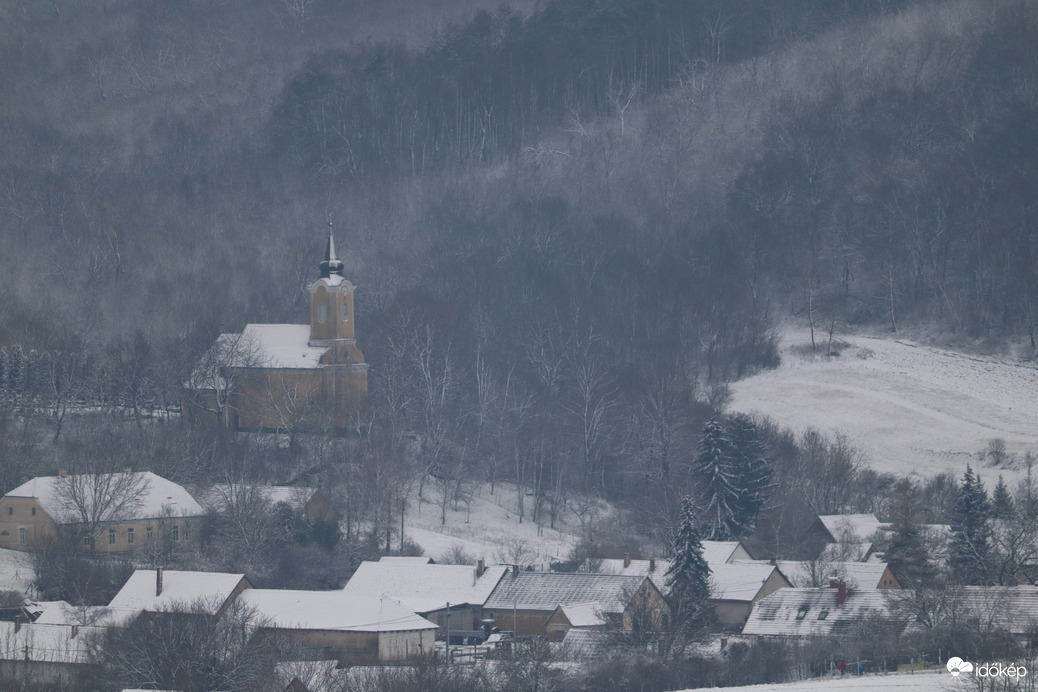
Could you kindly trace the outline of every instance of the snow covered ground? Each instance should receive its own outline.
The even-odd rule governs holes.
[[[11,590],[26,593],[35,577],[30,557],[27,553],[6,549],[0,549],[0,590]]]
[[[1000,472],[1008,482],[1023,475],[1022,458],[1026,452],[1038,453],[1038,367],[993,357],[969,355],[890,337],[862,336],[839,336],[847,344],[838,357],[826,358],[824,340],[819,334],[820,352],[811,354],[809,332],[802,328],[788,328],[783,331],[780,367],[734,383],[731,410],[761,413],[800,432],[810,426],[825,432],[843,432],[867,457],[868,463],[878,471],[929,476],[948,470],[960,477],[968,461],[979,469],[983,478],[991,487]],[[1017,459],[1005,469],[978,462],[978,454],[995,438],[1004,439],[1006,448]]]
[[[419,507],[416,495],[412,498],[405,519],[405,536],[422,546],[426,555],[437,560],[456,543],[473,558],[485,558],[488,565],[506,561],[497,559],[512,548],[518,540],[524,541],[530,553],[525,562],[545,571],[552,560],[565,560],[580,534],[579,522],[573,512],[563,513],[555,529],[549,528],[547,510],[539,525],[531,521],[528,516],[519,524],[515,484],[499,483],[491,494],[489,484],[480,485],[473,491],[470,508],[460,502],[456,511],[448,507],[446,526],[440,523],[441,515],[436,488],[427,488],[425,501]],[[609,507],[602,505],[595,521],[600,522],[607,520],[610,513]],[[525,504],[529,513],[532,498],[527,497]]]
[[[890,692],[896,690],[907,690],[911,692],[947,692],[973,689],[972,680],[959,680],[944,671],[922,671],[915,673],[907,673],[884,675],[847,676],[780,684],[769,684],[719,688],[729,692]]]

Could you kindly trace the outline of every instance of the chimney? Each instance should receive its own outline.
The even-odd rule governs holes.
[[[156,597],[161,596],[163,587],[163,571],[160,566],[156,571]]]
[[[829,587],[837,589],[837,605],[842,605],[846,600],[849,591],[846,582],[841,580],[830,580]]]
[[[512,567],[512,573],[513,577],[517,576],[519,572],[519,565],[517,564],[513,564]]]
[[[625,568],[629,568],[631,564],[631,560],[630,555],[629,553],[625,553],[623,563],[623,567]]]
[[[649,571],[650,573],[654,572],[656,568],[656,564],[655,559],[654,557],[650,557],[649,560]]]
[[[772,566],[777,566],[777,559],[774,557],[772,557],[771,559],[770,557],[769,564]]]
[[[16,615],[13,621],[14,623],[14,632],[17,633],[20,631],[22,625],[23,619],[22,615]]]
[[[482,576],[485,572],[485,559],[481,558],[477,560],[476,573],[477,578]]]

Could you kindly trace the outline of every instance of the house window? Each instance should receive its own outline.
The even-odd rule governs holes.
[[[23,526],[18,529],[18,543],[23,546],[28,544],[27,531]]]
[[[108,538],[108,545],[116,545],[116,529],[109,529]]]
[[[798,613],[795,620],[803,620],[806,616],[808,612],[810,607],[808,605],[804,605],[799,608]]]
[[[322,323],[326,322],[327,318],[327,306],[324,304],[320,304],[318,307],[318,322]]]
[[[186,541],[189,540],[190,536],[190,526],[188,525],[183,526],[182,539]]]
[[[84,536],[82,540],[83,541],[83,545],[88,546],[91,544],[91,540],[89,536]]]
[[[13,507],[8,507],[8,514],[9,516],[13,516]]]
[[[830,612],[827,610],[821,610],[819,614],[817,619],[820,620],[825,620]]]
[[[147,526],[149,527],[146,527],[146,540],[149,541],[152,539],[153,534],[153,530],[151,526]]]
[[[36,507],[32,507],[31,510],[31,514],[32,516],[36,516],[37,510],[36,512]]]
[[[342,305],[342,322],[349,322],[349,308],[348,304],[344,302]]]
[[[135,544],[135,539],[134,528],[127,528],[127,544]]]
[[[180,533],[178,525],[173,525],[172,530],[172,538],[175,542],[180,540]]]

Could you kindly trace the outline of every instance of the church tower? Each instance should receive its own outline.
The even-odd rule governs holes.
[[[355,286],[343,276],[344,263],[337,258],[333,234],[330,228],[324,260],[319,263],[320,276],[307,287],[310,294],[310,333],[309,346],[328,348],[320,360],[322,375],[322,387],[335,419],[341,421],[349,414],[357,411],[367,392],[367,365],[356,341],[354,304]]]
[[[310,323],[311,327],[310,338],[311,345],[324,345],[325,341],[344,339],[355,339],[354,314],[354,298],[355,286],[343,276],[344,263],[336,255],[333,235],[330,230],[324,259],[319,265],[320,277],[308,287],[311,296]]]

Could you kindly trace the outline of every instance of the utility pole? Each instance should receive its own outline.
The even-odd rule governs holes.
[[[450,641],[450,603],[447,601],[446,608],[446,664],[449,666],[451,662]]]

